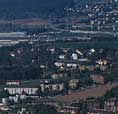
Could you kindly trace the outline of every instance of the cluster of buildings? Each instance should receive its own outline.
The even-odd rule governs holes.
[[[76,18],[72,20],[77,24],[72,25],[64,27],[66,28],[75,30],[77,29],[82,30],[86,30],[103,31],[117,32],[118,28],[117,23],[118,23],[117,19],[118,21],[117,15],[118,15],[117,11],[118,12],[117,8],[118,6],[118,1],[116,0],[106,0],[92,1],[92,3],[89,1],[84,1],[80,4],[78,0],[76,1],[75,2],[76,6],[75,10],[74,8],[65,8],[65,10],[71,14],[76,14],[78,16],[79,20],[76,19]],[[82,26],[83,25],[85,26]]]
[[[105,101],[101,103],[100,100],[96,99],[89,99],[85,101],[80,101],[80,105],[78,102],[78,105],[73,106],[69,105],[65,106],[62,106],[57,109],[58,111],[65,114],[65,113],[68,114],[117,114],[118,112],[118,102],[117,98],[110,98]],[[101,107],[102,105],[102,109]]]

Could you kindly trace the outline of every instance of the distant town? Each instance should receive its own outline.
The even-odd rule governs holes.
[[[33,4],[30,12],[23,10],[29,17],[22,17],[23,13],[18,15],[22,16],[17,19],[16,13],[19,9],[5,16],[1,12],[0,23],[0,114],[71,114],[118,114],[118,0],[75,0],[70,0],[71,2],[67,2],[70,5],[64,6],[62,8],[57,10],[53,9],[47,9],[44,14],[38,10],[38,13],[36,9],[33,10]],[[5,11],[6,15],[12,8],[7,6],[8,10],[5,10],[1,4],[0,12]],[[13,19],[8,16],[11,14],[15,18]],[[65,4],[67,0],[63,0],[62,4]],[[0,1],[0,3],[4,6],[5,3]],[[57,2],[59,7],[62,6]],[[11,3],[15,5],[15,2]],[[51,8],[54,6],[51,4]],[[60,11],[60,14],[56,13]],[[42,5],[44,3],[41,1]],[[56,5],[57,4],[53,2]]]

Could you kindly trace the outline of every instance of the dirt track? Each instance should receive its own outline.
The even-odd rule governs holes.
[[[110,90],[114,87],[118,87],[118,83],[114,83],[112,84],[101,85],[96,87],[95,87],[84,90],[80,92],[77,92],[71,93],[67,95],[63,96],[59,96],[55,98],[57,100],[61,102],[72,102],[80,100],[83,100],[90,97],[103,97],[101,96],[105,95],[105,93],[109,90]]]

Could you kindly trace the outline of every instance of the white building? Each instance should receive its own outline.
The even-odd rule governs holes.
[[[73,52],[72,57],[73,60],[77,60],[78,58],[78,56],[75,52],[74,54]]]
[[[21,83],[21,81],[19,80],[14,80],[16,81],[12,80],[14,81],[10,80],[12,81],[8,81],[7,80],[6,85],[20,85]]]
[[[44,89],[49,89],[49,91],[62,91],[64,88],[64,84],[41,84],[40,87],[41,87],[41,91],[44,92],[46,90]]]
[[[39,89],[37,88],[25,88],[21,87],[15,88],[17,87],[13,87],[9,88],[4,88],[9,91],[9,93],[13,95],[16,94],[20,94],[25,93],[31,95],[33,95],[37,93],[35,92]]]

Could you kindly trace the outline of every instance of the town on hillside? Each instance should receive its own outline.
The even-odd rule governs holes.
[[[24,0],[0,0],[0,114],[118,114],[118,0]]]

